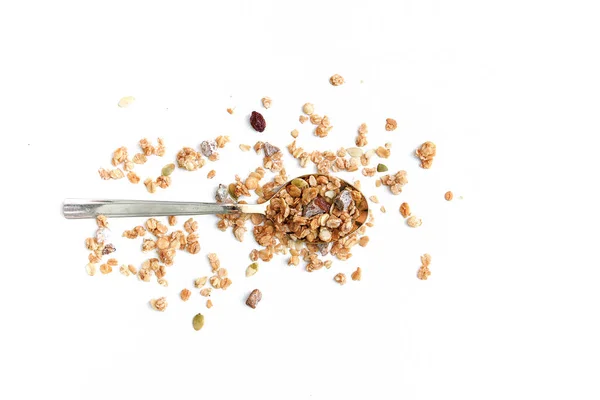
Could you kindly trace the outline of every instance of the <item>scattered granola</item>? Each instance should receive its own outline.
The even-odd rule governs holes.
[[[299,134],[299,131],[296,129],[295,129],[291,131],[291,136],[295,138],[297,138]]]
[[[168,217],[168,223],[171,227],[172,226],[176,225],[177,221],[177,217],[173,215],[169,216]]]
[[[331,85],[336,86],[342,85],[344,82],[344,78],[338,74],[336,74],[332,76],[331,75],[330,80],[329,79]]]
[[[380,211],[383,213],[386,213],[386,210],[384,206],[383,205],[380,207]]]
[[[214,170],[212,170],[207,174],[207,178],[210,179],[214,178],[216,175],[216,171]]]
[[[368,143],[367,138],[366,136],[368,132],[368,128],[366,123],[362,123],[359,127],[358,131],[358,135],[355,141],[356,146],[359,147],[363,147],[367,145]]]
[[[310,103],[305,103],[303,106],[303,112],[307,115],[312,115],[314,111],[314,105]]]
[[[423,280],[427,280],[431,273],[429,269],[429,267],[431,260],[431,256],[427,253],[421,256],[421,262],[422,264],[419,269],[417,273],[417,275],[418,279]]]
[[[300,115],[299,118],[299,122],[302,124],[304,124],[308,119],[309,118],[303,115]]]
[[[230,115],[234,113],[234,109],[232,108],[227,108],[226,110]]]
[[[364,236],[360,238],[358,243],[361,247],[365,247],[368,243],[370,239],[368,236]]]
[[[409,207],[408,203],[405,202],[401,204],[399,211],[403,218],[406,218],[410,216],[411,214],[410,209],[410,205]]]
[[[397,128],[397,124],[396,120],[389,118],[387,118],[386,121],[385,130],[388,131],[393,131]]]
[[[419,218],[415,216],[412,216],[408,218],[407,221],[408,226],[413,228],[418,227],[422,225],[422,220]]]
[[[381,181],[383,185],[389,186],[392,193],[396,195],[402,192],[402,189],[405,184],[408,183],[407,175],[406,171],[402,170],[393,175],[385,175],[381,177]]]
[[[168,304],[165,297],[159,297],[161,298],[151,300],[150,303],[153,309],[163,312],[167,308]]]
[[[205,160],[203,159],[201,154],[197,152],[193,149],[189,147],[185,147],[177,153],[177,158],[178,166],[189,171],[193,171],[203,167],[205,164]]]
[[[451,191],[447,191],[444,196],[445,200],[450,201],[453,199],[453,193]]]
[[[261,301],[262,297],[262,293],[257,289],[254,289],[250,294],[247,299],[245,304],[254,309],[255,309],[257,304]]]
[[[183,301],[188,301],[191,295],[191,291],[189,289],[185,288],[180,292],[180,296]]]
[[[357,267],[357,268],[351,275],[352,280],[355,281],[360,281],[362,276],[362,271],[360,267]]]
[[[208,299],[206,302],[206,307],[209,309],[213,307],[213,303],[211,299]]]
[[[210,266],[211,264],[212,272],[215,273],[220,267],[220,262],[217,255],[214,253],[209,253],[207,256],[209,260]]]
[[[421,167],[425,169],[429,169],[432,165],[433,159],[436,155],[436,145],[428,140],[419,147],[415,152],[416,156],[421,160]]]
[[[379,202],[378,198],[376,197],[378,196],[371,196],[370,195],[369,200],[376,204],[380,203]]]
[[[197,288],[199,288],[205,285],[209,277],[205,276],[204,277],[198,278],[194,281],[194,286]]]
[[[336,282],[340,284],[340,285],[344,285],[346,282],[346,278],[345,274],[341,273],[339,273],[334,276],[335,283]]]
[[[93,276],[95,275],[96,271],[96,264],[92,263],[88,263],[86,266],[86,271],[88,275]]]
[[[269,109],[270,108],[272,103],[272,99],[268,97],[263,97],[261,100],[264,108],[267,109]]]

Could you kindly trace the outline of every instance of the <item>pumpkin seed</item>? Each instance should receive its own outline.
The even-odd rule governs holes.
[[[196,331],[198,331],[203,328],[204,322],[204,316],[200,313],[196,315],[195,315],[193,319],[193,326]]]
[[[378,164],[377,167],[377,172],[384,172],[388,171],[388,169],[386,165],[382,164]]]
[[[246,277],[249,277],[255,274],[258,270],[258,263],[254,262],[247,267],[246,272]]]
[[[167,165],[162,168],[162,175],[164,176],[168,176],[172,174],[172,173],[175,169],[175,164],[172,163]]]
[[[230,183],[228,187],[228,192],[231,198],[235,201],[237,201],[238,197],[235,194],[235,189],[236,185],[234,183]]]

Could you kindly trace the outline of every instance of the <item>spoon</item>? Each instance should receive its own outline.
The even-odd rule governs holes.
[[[99,214],[108,217],[141,217],[198,215],[243,213],[248,214],[259,214],[266,215],[267,208],[270,203],[270,199],[262,204],[225,204],[196,202],[129,200],[65,199],[63,203],[63,215],[68,219],[83,219],[96,218]],[[338,177],[341,184],[340,191],[346,187],[358,191],[361,195],[361,201],[356,205],[361,212],[349,234],[357,230],[366,222],[368,214],[368,203],[364,195],[352,185]],[[288,186],[292,181],[292,179],[279,188],[271,198],[275,198],[279,192]],[[310,174],[294,178],[308,180],[311,175],[317,178],[323,174]]]

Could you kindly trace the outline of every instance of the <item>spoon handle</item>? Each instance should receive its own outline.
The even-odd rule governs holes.
[[[66,199],[63,203],[63,213],[66,219],[77,219],[94,218],[98,215],[104,215],[108,217],[144,217],[178,215],[228,214],[241,211],[236,205],[224,205],[213,203],[189,202],[161,201],[127,200],[106,200],[84,199]]]

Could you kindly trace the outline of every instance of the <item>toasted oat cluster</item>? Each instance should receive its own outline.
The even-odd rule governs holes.
[[[402,170],[393,175],[386,175],[381,177],[381,181],[383,185],[389,186],[391,191],[395,196],[402,192],[402,187],[408,182],[407,175],[406,171]]]
[[[425,169],[431,168],[432,163],[433,159],[436,155],[436,146],[433,142],[427,141],[418,148],[415,153],[417,157],[421,160],[421,167]]]
[[[272,198],[270,204],[267,208],[267,218],[272,221],[274,230],[288,235],[293,240],[303,239],[309,243],[327,243],[334,242],[354,231],[359,221],[365,221],[368,205],[361,193],[350,186],[343,186],[340,180],[334,177],[310,175],[312,176],[295,179]]]

